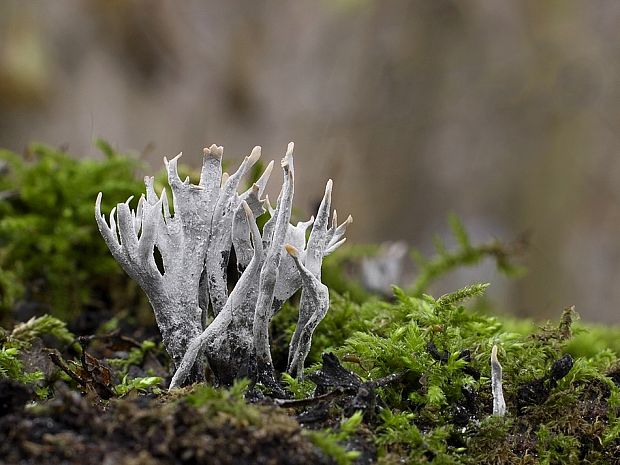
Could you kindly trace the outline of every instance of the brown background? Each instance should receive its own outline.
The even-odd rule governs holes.
[[[102,136],[120,150],[136,150],[159,168],[162,158],[184,151],[186,163],[197,165],[203,145],[222,144],[229,158],[247,154],[254,144],[263,145],[264,159],[280,158],[289,140],[295,140],[298,172],[297,207],[309,213],[329,176],[335,178],[335,202],[341,213],[352,213],[356,220],[349,240],[361,242],[401,239],[429,252],[433,233],[446,234],[446,213],[457,212],[478,241],[494,237],[509,239],[527,230],[533,242],[526,262],[530,274],[513,283],[495,275],[490,266],[455,275],[450,283],[437,285],[437,293],[476,278],[493,282],[492,293],[503,310],[538,316],[553,316],[572,303],[586,319],[620,323],[620,132],[620,2],[615,0],[509,1],[484,0],[460,1],[299,0],[293,1],[189,0],[5,0],[0,3],[0,146],[20,151],[32,140],[66,147],[72,152],[97,157],[92,140]]]

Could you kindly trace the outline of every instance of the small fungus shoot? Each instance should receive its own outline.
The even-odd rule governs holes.
[[[494,345],[491,353],[491,377],[492,385],[493,407],[493,415],[500,416],[505,416],[506,412],[506,406],[503,393],[502,382],[502,367],[497,358],[497,345]]]

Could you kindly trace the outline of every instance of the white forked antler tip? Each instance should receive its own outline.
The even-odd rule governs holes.
[[[253,212],[245,200],[244,202],[243,200],[242,205],[245,212],[248,217],[249,218],[253,216]]]
[[[210,147],[206,148],[203,149],[203,154],[205,157],[210,155],[216,158],[217,158],[221,159],[223,154],[223,147],[221,146],[217,146],[216,144],[212,144]]]
[[[297,248],[290,244],[285,244],[284,247],[288,254],[295,258],[299,257],[298,256],[298,252]]]
[[[289,168],[292,164],[292,160],[294,148],[294,143],[290,142],[288,145],[286,153],[284,157],[282,158],[281,162],[281,166],[287,173],[289,170]]]
[[[332,179],[329,179],[326,184],[326,188],[325,189],[326,193],[331,193],[333,187],[333,183]]]
[[[260,146],[255,146],[252,150],[250,155],[247,158],[250,163],[253,164],[260,158],[261,154],[261,150],[262,150]]]
[[[267,211],[271,214],[273,214],[274,210],[273,207],[270,202],[269,199],[268,195],[265,195],[265,197],[262,201],[262,203],[263,207],[267,209]]]
[[[96,206],[99,207],[101,203],[102,197],[102,192],[99,192],[96,199]]]
[[[228,180],[230,176],[227,172],[224,172],[221,177],[221,186],[223,187],[226,183]]]
[[[325,254],[329,254],[335,251],[347,241],[347,238],[344,238],[336,242],[329,246],[325,252]]]
[[[309,220],[304,222],[302,221],[300,221],[298,222],[296,227],[302,231],[304,231],[313,224],[314,220],[314,216],[311,216]]]
[[[180,152],[180,153],[170,160],[167,159],[167,157],[164,157],[164,163],[167,168],[169,164],[175,162],[182,156],[182,152]]]
[[[349,215],[345,222],[348,224],[352,224],[353,223],[353,219],[352,215]]]
[[[493,345],[491,353],[491,363],[496,364],[498,363],[497,352],[498,350],[497,345]]]

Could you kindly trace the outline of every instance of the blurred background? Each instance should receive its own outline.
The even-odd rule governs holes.
[[[457,1],[299,0],[292,2],[242,0],[69,0],[41,1],[5,0],[0,3],[0,146],[20,153],[34,140],[87,156],[102,157],[92,143],[99,136],[121,151],[133,150],[158,170],[162,159],[183,151],[185,163],[198,167],[203,147],[215,143],[224,146],[226,158],[237,160],[259,144],[266,160],[281,158],[290,139],[296,142],[296,208],[310,216],[329,176],[335,179],[334,202],[341,215],[351,213],[356,221],[347,234],[354,243],[401,240],[425,252],[431,252],[433,235],[447,236],[449,211],[459,216],[476,241],[513,239],[527,232],[530,245],[523,261],[530,272],[519,280],[507,281],[487,265],[456,274],[434,286],[438,294],[475,280],[491,281],[490,293],[503,311],[538,317],[557,317],[565,306],[574,305],[585,320],[620,323],[620,155],[620,2],[613,0],[585,1]],[[272,194],[280,187],[278,172],[271,183]]]

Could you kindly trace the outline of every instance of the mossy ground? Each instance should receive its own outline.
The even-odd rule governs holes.
[[[332,290],[330,311],[316,331],[304,382],[282,375],[281,382],[290,398],[276,400],[262,387],[241,381],[225,390],[200,385],[166,394],[170,368],[153,320],[135,287],[118,285],[125,280],[96,235],[91,207],[96,192],[75,197],[83,188],[83,179],[100,179],[106,192],[118,192],[121,202],[134,185],[133,165],[103,145],[109,161],[99,164],[76,162],[58,151],[38,146],[34,150],[36,161],[29,165],[11,153],[0,153],[19,177],[0,177],[0,213],[0,317],[7,329],[0,329],[0,463],[63,463],[176,464],[180,463],[367,464],[433,463],[438,464],[620,464],[620,329],[582,324],[573,309],[559,310],[557,321],[544,324],[493,315],[484,299],[485,285],[474,285],[437,298],[425,294],[432,281],[452,270],[491,257],[503,273],[518,274],[510,256],[521,244],[472,244],[459,221],[450,219],[457,245],[452,251],[438,241],[435,257],[416,257],[420,269],[412,285],[384,300],[370,295],[342,271],[374,248],[343,249],[325,263],[323,278]],[[287,304],[271,323],[274,366],[282,373],[296,317],[294,305]],[[498,345],[508,415],[493,417],[489,362],[492,345]],[[39,208],[39,201],[53,196],[56,208]],[[63,229],[55,226],[57,210],[62,212]],[[25,322],[31,314],[51,313]]]
[[[318,346],[317,350],[334,350],[309,369],[303,383],[285,376],[283,380],[291,398],[274,399],[260,387],[241,382],[226,390],[200,385],[166,394],[162,389],[167,375],[167,360],[155,342],[139,343],[118,328],[116,333],[70,340],[65,329],[46,317],[4,332],[2,369],[18,366],[21,376],[17,382],[4,370],[0,388],[0,435],[6,439],[0,447],[0,458],[11,463],[72,463],[81,463],[85,454],[97,461],[120,463],[340,463],[452,463],[457,464],[620,463],[620,363],[615,351],[606,348],[592,357],[569,351],[586,333],[573,337],[574,310],[566,309],[559,321],[527,334],[513,332],[498,319],[466,309],[461,302],[484,292],[484,286],[473,286],[440,298],[412,297],[398,290],[396,303],[374,301],[359,305],[340,297],[334,299],[332,314],[320,328],[320,344],[327,344],[336,329],[338,347]],[[489,357],[492,344],[499,344],[508,414],[504,418],[492,416]],[[295,315],[282,314],[277,326],[285,326]],[[49,362],[48,353],[56,354],[56,363]],[[343,315],[347,315],[350,326],[342,326]],[[39,323],[51,332],[45,335]]]
[[[296,421],[278,409],[244,405],[236,411],[229,408],[234,399],[214,398],[203,403],[189,401],[194,397],[199,397],[197,388],[178,399],[143,395],[109,401],[104,404],[73,391],[61,391],[51,400],[3,415],[0,419],[0,434],[4,439],[0,444],[0,455],[4,463],[65,464],[102,463],[157,465],[183,463],[212,464],[248,464],[263,463],[284,464],[331,463],[309,439]],[[10,390],[23,401],[25,396],[18,388],[5,381],[0,384],[3,390]]]

